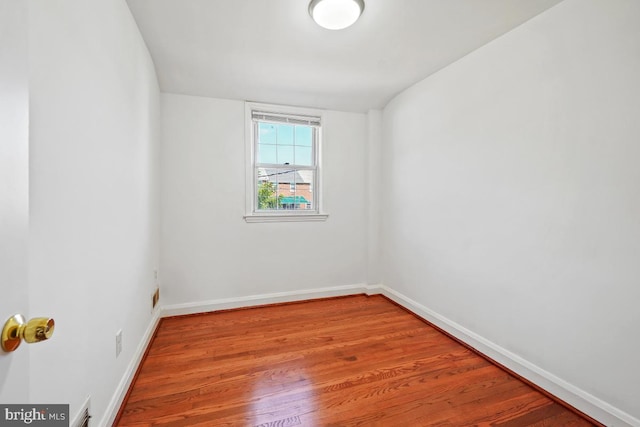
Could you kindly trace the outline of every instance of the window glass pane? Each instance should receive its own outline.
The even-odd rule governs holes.
[[[310,147],[295,146],[295,155],[294,164],[302,166],[311,166],[313,163],[312,152],[312,148]]]
[[[277,140],[277,131],[275,125],[267,123],[258,123],[258,143],[256,147],[257,155],[255,160],[259,163],[277,163],[277,158],[276,146]]]
[[[297,210],[307,210],[314,209],[313,204],[314,197],[311,189],[313,181],[314,172],[309,170],[297,170],[295,176],[296,182],[294,199],[290,200],[292,209]]]
[[[258,144],[257,153],[257,163],[269,163],[273,164],[277,163],[277,158],[276,145],[262,144]]]
[[[276,124],[277,142],[278,145],[294,145],[294,125]]]
[[[285,205],[290,207],[290,209],[297,209],[299,205],[299,198],[297,195],[297,184],[300,184],[301,178],[299,178],[299,174],[296,170],[294,173],[292,173],[291,181],[293,181],[294,189],[294,191],[289,193],[289,202],[293,202]]]
[[[312,147],[313,128],[309,126],[295,126],[295,145],[308,147]]]
[[[276,126],[272,124],[268,123],[258,123],[258,140],[259,144],[276,144]]]
[[[265,210],[276,209],[277,205],[276,188],[274,183],[268,180],[264,180],[259,177],[258,178],[256,186],[257,192],[257,202],[256,206],[258,210]]]
[[[294,164],[294,147],[290,145],[283,146],[279,145],[277,147],[277,164]]]
[[[271,170],[270,177],[272,183],[273,181],[274,185],[275,208],[278,209],[280,208],[280,203],[279,205],[278,201],[281,197],[280,181],[280,177],[281,171],[277,169],[273,170]]]

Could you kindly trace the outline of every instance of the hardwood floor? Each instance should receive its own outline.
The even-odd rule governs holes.
[[[163,319],[121,412],[118,426],[250,426],[273,427],[306,426],[588,426],[592,424],[484,359],[381,296],[355,296],[342,298]]]

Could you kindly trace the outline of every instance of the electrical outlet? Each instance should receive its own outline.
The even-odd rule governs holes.
[[[122,330],[119,330],[116,334],[116,356],[117,358],[120,354],[122,350]]]

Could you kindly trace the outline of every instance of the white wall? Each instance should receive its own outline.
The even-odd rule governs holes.
[[[30,117],[30,315],[51,315],[57,322],[55,334],[50,341],[31,346],[31,400],[36,403],[70,403],[72,416],[79,408],[89,394],[94,422],[100,422],[151,320],[151,295],[154,288],[154,270],[158,268],[159,227],[157,170],[159,161],[159,90],[152,62],[129,10],[124,0],[34,0],[29,3]],[[123,353],[115,358],[115,332],[123,328]]]
[[[324,126],[324,207],[329,216],[326,222],[312,223],[246,223],[243,218],[245,211],[245,111],[243,102],[168,94],[162,94],[162,246],[161,251],[163,304],[194,303],[285,292],[296,293],[320,288],[363,284],[366,280],[367,251],[365,246],[366,230],[367,119],[365,114],[326,111]]]
[[[382,284],[382,267],[380,262],[381,254],[380,240],[381,236],[381,203],[383,196],[381,191],[383,182],[382,173],[382,110],[370,110],[367,114],[367,180],[366,184],[367,192],[367,224],[368,226],[366,238],[367,254],[367,283],[370,285],[378,285]]]
[[[10,0],[0,0],[0,296],[0,328],[9,317],[19,313],[24,315],[28,314],[28,282],[27,265],[28,217],[28,106],[29,97],[27,72],[28,68],[27,45],[27,6],[25,2]],[[27,346],[21,346],[15,353],[5,353],[0,349],[0,403],[23,403],[28,401],[29,352]]]
[[[384,109],[384,225],[383,232],[384,283],[397,292],[541,369],[580,396],[631,422],[640,424],[639,369],[640,278],[640,119],[640,2],[633,0],[567,0],[399,95]],[[614,417],[606,420],[611,426],[624,424]]]

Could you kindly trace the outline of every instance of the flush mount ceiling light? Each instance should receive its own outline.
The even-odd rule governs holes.
[[[309,12],[314,21],[319,25],[327,29],[334,30],[338,30],[346,28],[355,23],[362,13],[364,9],[364,0],[312,0],[309,5]]]

